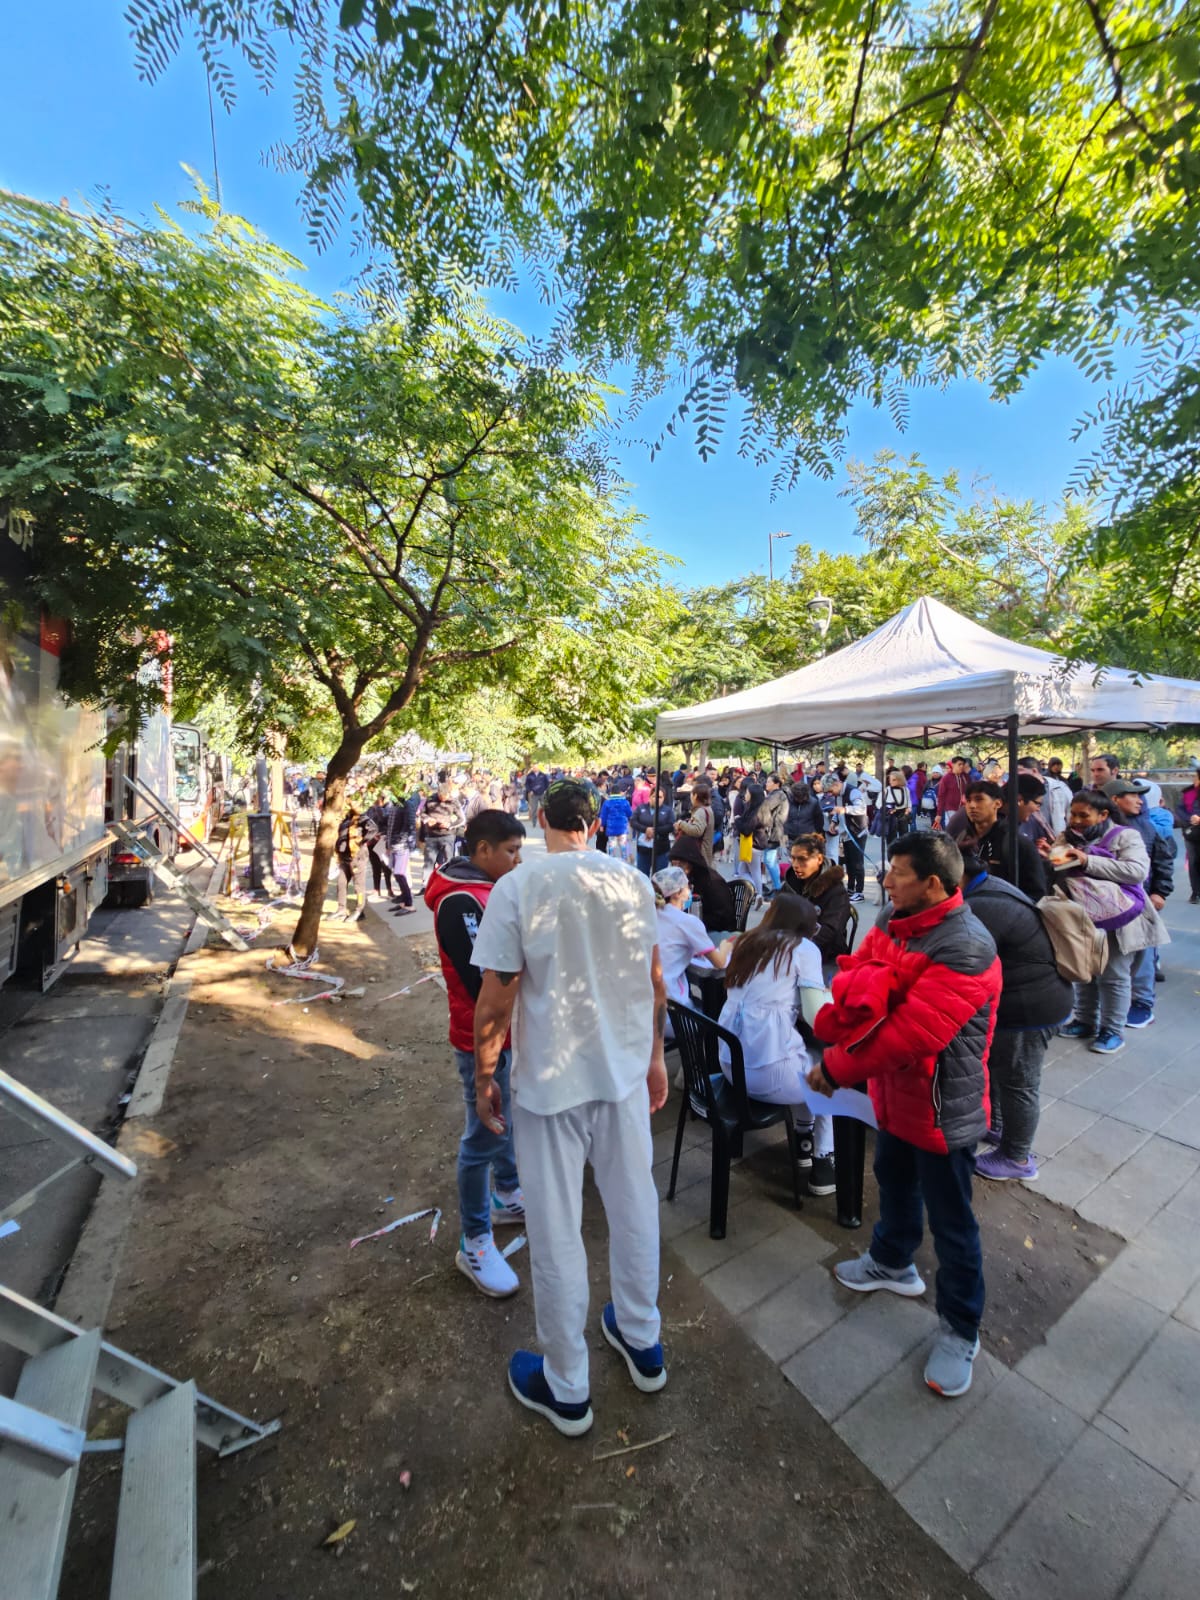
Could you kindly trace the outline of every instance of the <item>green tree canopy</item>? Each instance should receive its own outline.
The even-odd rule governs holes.
[[[517,647],[535,639],[548,680],[557,668],[553,642],[572,641],[564,676],[576,683],[579,651],[586,651],[595,716],[613,712],[605,672],[608,626],[630,583],[647,584],[657,569],[591,442],[607,396],[585,373],[562,369],[481,310],[415,326],[400,308],[325,308],[291,284],[292,263],[245,224],[202,201],[198,234],[167,224],[148,230],[104,214],[85,217],[9,197],[0,208],[0,295],[10,327],[0,379],[0,493],[36,513],[43,597],[75,623],[70,684],[77,694],[121,694],[146,638],[158,631],[174,636],[176,669],[184,683],[238,688],[277,728],[306,714],[315,692],[337,717],[341,740],[328,761],[327,804],[296,945],[312,948],[346,779],[363,751],[418,695],[454,694],[499,679]]]
[[[703,449],[716,444],[734,391],[750,405],[750,431],[783,452],[785,477],[804,465],[828,471],[855,400],[887,401],[902,417],[908,385],[983,374],[999,396],[1012,393],[1047,351],[1067,352],[1092,374],[1106,372],[1112,342],[1131,329],[1156,342],[1177,333],[1196,304],[1200,167],[1200,10],[1193,0],[1151,0],[1132,8],[1091,0],[938,0],[777,0],[759,5],[669,0],[447,0],[437,7],[379,0],[137,0],[128,10],[142,72],[154,78],[190,32],[198,40],[218,92],[231,102],[239,56],[269,86],[284,37],[296,62],[296,135],[277,155],[302,173],[314,238],[326,238],[353,201],[394,258],[390,270],[405,283],[512,282],[524,259],[563,307],[577,349],[638,361],[647,387],[679,377]]]

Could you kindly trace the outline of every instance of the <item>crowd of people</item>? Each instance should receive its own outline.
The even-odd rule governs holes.
[[[474,778],[457,792],[446,778],[374,821],[381,837],[425,846],[425,884],[450,999],[450,1033],[467,1109],[458,1160],[461,1240],[455,1264],[483,1294],[503,1298],[519,1290],[519,1276],[494,1243],[494,1228],[521,1223],[527,1229],[540,1352],[517,1351],[507,1375],[514,1397],[571,1436],[592,1426],[586,1333],[589,1276],[581,1232],[581,1171],[590,1161],[609,1221],[612,1299],[601,1310],[600,1331],[642,1392],[667,1382],[657,1306],[658,1235],[648,1115],[666,1101],[671,1004],[694,1005],[693,980],[703,974],[723,987],[719,1024],[739,1040],[750,1097],[792,1107],[796,1155],[815,1197],[836,1188],[829,1096],[839,1087],[866,1086],[877,1127],[874,1162],[880,1212],[867,1253],[834,1269],[847,1290],[919,1295],[925,1288],[913,1260],[926,1221],[936,1243],[938,1331],[924,1367],[929,1388],[949,1398],[969,1389],[986,1294],[972,1180],[1034,1180],[1042,1061],[1056,1033],[1107,1056],[1152,1022],[1160,951],[1170,940],[1160,913],[1173,888],[1174,825],[1183,831],[1195,902],[1200,768],[1172,817],[1154,783],[1124,776],[1114,756],[1099,756],[1084,775],[1024,756],[1019,763],[1017,848],[1007,825],[1008,773],[958,756],[943,768],[888,768],[882,784],[855,769],[595,771],[515,773],[505,784]],[[881,913],[860,941],[850,938],[870,833],[882,834]],[[748,877],[763,915],[741,932],[730,879]],[[521,861],[528,828],[542,832],[547,849]]]

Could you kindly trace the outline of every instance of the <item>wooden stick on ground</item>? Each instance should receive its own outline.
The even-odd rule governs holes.
[[[593,1462],[599,1462],[637,1452],[666,1441],[675,1436],[675,1430],[671,1430],[663,1434],[644,1442],[623,1447],[594,1455]]]

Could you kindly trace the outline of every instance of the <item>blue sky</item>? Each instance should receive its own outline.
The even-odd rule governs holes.
[[[38,6],[8,7],[5,22],[5,119],[0,144],[0,185],[47,200],[87,198],[103,185],[119,209],[135,215],[188,198],[192,190],[183,163],[211,179],[212,151],[205,77],[197,56],[187,52],[153,88],[137,80],[122,0],[41,0]],[[683,429],[652,463],[640,445],[627,448],[621,458],[649,542],[683,559],[682,581],[715,583],[749,570],[766,571],[768,534],[783,529],[819,548],[852,552],[858,547],[842,472],[830,483],[807,477],[791,495],[770,500],[771,469],[757,469],[726,448],[705,465]],[[1075,418],[1097,397],[1094,389],[1066,363],[1052,361],[1036,374],[1021,396],[1004,406],[989,401],[983,386],[962,382],[943,392],[914,393],[909,428],[901,435],[886,414],[863,406],[852,417],[850,455],[867,459],[881,448],[920,453],[934,470],[988,478],[997,493],[1056,506],[1082,449],[1069,440]],[[309,249],[296,203],[297,181],[263,163],[262,152],[290,130],[288,82],[267,99],[246,80],[233,117],[216,107],[216,134],[224,202],[309,263],[312,287],[327,294],[348,278],[356,265],[344,240],[321,258]],[[537,308],[520,303],[500,309],[532,330]],[[787,542],[775,545],[777,571],[786,561]]]

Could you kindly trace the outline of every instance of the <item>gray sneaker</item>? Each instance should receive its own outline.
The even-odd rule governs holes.
[[[938,1332],[924,1370],[924,1378],[927,1386],[944,1397],[951,1398],[965,1394],[971,1386],[974,1362],[980,1350],[979,1338],[969,1341],[955,1333],[945,1319],[941,1318]]]
[[[919,1296],[925,1292],[925,1284],[913,1263],[903,1270],[890,1269],[878,1263],[868,1251],[855,1260],[838,1263],[833,1270],[837,1281],[847,1288],[860,1292],[885,1290],[907,1297]]]

